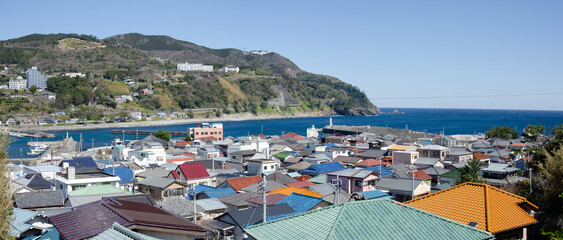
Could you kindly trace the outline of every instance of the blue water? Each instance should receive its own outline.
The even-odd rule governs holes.
[[[407,124],[409,129],[417,131],[424,131],[437,134],[444,129],[445,135],[483,133],[494,126],[507,126],[515,129],[520,133],[528,125],[534,125],[541,124],[546,127],[546,131],[553,127],[563,124],[563,111],[500,110],[452,109],[410,109],[404,108],[399,110],[405,114],[388,114],[384,113],[377,116],[354,117],[350,116],[343,116],[333,117],[333,125],[357,125],[385,126],[404,129]],[[306,135],[306,128],[313,126],[320,128],[329,124],[329,117],[312,117],[308,118],[296,118],[240,121],[223,122],[225,136],[243,136],[263,133],[267,135],[280,135],[288,132],[292,132],[302,135]],[[111,141],[115,136],[110,133],[110,129],[187,131],[190,126],[195,128],[196,124],[173,125],[150,127],[141,127],[98,129],[74,131],[68,131],[68,135],[77,140],[82,132],[83,148],[91,148],[93,138],[95,147],[110,145]],[[34,138],[25,137],[14,139],[17,140],[9,145],[8,152],[11,158],[27,158],[36,156],[26,156],[30,149],[26,146],[28,141],[35,141]],[[46,141],[62,140],[67,135],[66,131],[50,132],[55,134],[55,138]],[[136,139],[137,135],[125,135],[126,140]],[[395,109],[382,108],[381,112],[390,112]],[[23,153],[20,157],[20,147]],[[46,139],[38,139],[42,141]]]

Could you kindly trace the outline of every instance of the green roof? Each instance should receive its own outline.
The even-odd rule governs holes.
[[[90,186],[77,190],[76,190],[69,192],[70,197],[71,196],[84,195],[96,195],[101,194],[118,193],[131,194],[130,192],[119,189],[112,185],[92,185],[94,186]]]
[[[290,154],[286,152],[281,152],[276,154],[273,156],[279,157],[277,158],[283,159],[287,158]]]
[[[455,170],[450,171],[441,175],[440,176],[440,177],[453,178],[457,179],[459,176],[459,172],[456,168]]]
[[[278,220],[249,227],[244,230],[256,239],[378,239],[464,239],[486,239],[493,238],[492,234],[421,210],[395,202],[389,199],[372,200],[349,202],[322,208]]]
[[[307,180],[308,181],[313,182],[319,184],[327,183],[327,176],[326,174],[322,174]]]

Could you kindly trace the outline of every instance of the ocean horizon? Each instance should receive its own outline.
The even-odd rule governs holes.
[[[314,125],[317,129],[329,125],[331,117],[334,125],[363,126],[378,126],[402,129],[406,128],[415,131],[438,134],[443,130],[446,135],[483,133],[495,126],[507,126],[513,128],[519,133],[528,125],[536,125],[541,124],[546,127],[546,134],[550,133],[549,129],[563,124],[563,111],[549,110],[511,110],[489,109],[461,109],[441,108],[380,108],[381,114],[374,116],[334,116],[270,119],[227,121],[222,121],[224,128],[224,136],[231,136],[235,137],[260,134],[271,135],[281,135],[285,133],[292,132],[302,135],[306,135],[306,129]],[[53,141],[62,140],[67,134],[77,140],[82,136],[84,149],[93,147],[109,146],[116,135],[109,134],[112,129],[143,130],[187,131],[191,127],[195,127],[198,123],[142,127],[128,127],[64,131],[46,131],[55,135],[55,139],[42,139],[38,141]],[[8,147],[9,158],[33,158],[37,156],[29,156],[25,153],[30,151],[26,143],[36,138],[22,137],[15,139]],[[145,137],[125,134],[125,140],[132,140]],[[401,114],[390,114],[396,109]],[[118,136],[123,139],[123,134]]]

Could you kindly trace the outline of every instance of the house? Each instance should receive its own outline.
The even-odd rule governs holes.
[[[145,203],[109,198],[78,207],[71,211],[49,217],[50,220],[60,233],[63,238],[69,240],[84,239],[93,237],[103,232],[109,228],[116,222],[127,228],[146,235],[157,238],[174,239],[194,239],[196,235],[204,235],[208,232],[200,226],[173,215],[161,209]]]
[[[343,156],[339,156],[335,158],[334,158],[333,162],[334,161],[340,162],[343,166],[351,167],[354,167],[357,163],[361,161],[361,158],[357,157]]]
[[[314,165],[319,164],[327,163],[332,161],[332,158],[322,153],[317,153],[310,155],[303,158],[303,162],[304,161],[308,162]]]
[[[292,194],[284,198],[274,205],[288,204],[295,212],[285,215],[288,216],[301,213],[327,206],[332,205],[325,201],[320,197],[315,197],[301,194],[297,193],[292,193]]]
[[[473,157],[473,153],[466,148],[455,147],[450,149],[452,150],[446,155],[445,162],[450,164],[456,162],[467,162],[471,161]]]
[[[150,164],[154,164],[161,165],[166,163],[166,154],[164,146],[160,142],[145,141],[141,141],[143,142],[138,142],[132,145],[132,150],[128,150],[128,160],[136,163],[141,166],[149,166]]]
[[[55,188],[63,191],[65,197],[72,191],[87,187],[87,186],[100,185],[112,185],[118,188],[120,186],[119,182],[121,179],[117,176],[106,173],[99,169],[91,167],[80,167],[76,168],[72,166],[68,166],[69,164],[73,164],[73,161],[63,162],[63,176],[56,175],[54,182],[56,183]]]
[[[263,195],[261,193],[253,192],[246,192],[244,193],[240,193],[226,196],[220,197],[217,199],[219,200],[227,206],[227,212],[235,210],[239,210],[251,208],[254,205],[245,200],[251,198],[261,196]]]
[[[111,227],[92,238],[90,239],[93,240],[105,240],[109,239],[116,240],[128,240],[133,239],[154,240],[158,240],[158,238],[151,237],[147,235],[139,233],[122,226],[118,222],[114,222]]]
[[[202,199],[215,198],[232,195],[237,194],[237,193],[231,186],[214,187],[203,185],[198,185],[188,190],[186,199],[193,199],[194,194],[195,192],[196,198],[197,200]]]
[[[235,191],[239,192],[244,188],[262,181],[262,177],[260,176],[253,176],[249,177],[245,177],[233,178],[228,179],[221,185],[219,186],[228,186],[232,187]]]
[[[400,163],[407,164],[413,164],[417,161],[419,157],[419,153],[414,151],[402,151],[398,150],[392,152],[392,164],[395,165]]]
[[[174,179],[184,183],[190,188],[200,184],[212,186],[212,181],[209,174],[201,162],[194,162],[192,163],[186,163],[179,165],[176,169],[172,171],[168,174],[167,178]]]
[[[14,182],[27,188],[32,190],[39,191],[52,190],[54,184],[50,182],[43,178],[41,174],[26,174],[25,176],[14,180]]]
[[[196,204],[202,209],[206,219],[210,218],[214,218],[221,214],[225,213],[228,207],[223,203],[216,198],[209,198],[207,199],[202,199],[196,200]],[[189,202],[193,204],[193,200]]]
[[[366,191],[375,190],[375,184],[379,178],[379,174],[371,171],[359,169],[347,169],[343,170],[332,172],[327,173],[327,183],[340,184],[343,190],[349,194],[356,192],[362,192]]]
[[[439,182],[440,184],[444,184],[444,183],[452,185],[452,186],[456,184],[456,181],[459,176],[459,172],[458,169],[455,169],[448,171],[439,175]]]
[[[169,197],[164,197],[157,202],[157,206],[178,217],[188,220],[193,221],[194,219],[194,211],[197,219],[200,219],[203,214],[204,210],[195,203],[195,212],[194,210],[194,206],[193,202],[188,201],[182,196],[173,196]]]
[[[190,63],[186,62],[184,63],[178,63],[177,66],[177,70],[180,71],[184,71],[203,72],[214,72],[213,65],[204,65],[200,63]]]
[[[177,181],[173,179],[167,178],[148,177],[138,182],[138,191],[142,193],[149,193],[153,199],[158,201],[164,197],[179,196],[183,196],[186,192],[186,184]]]
[[[396,178],[382,178],[376,183],[375,187],[377,190],[381,190],[390,194],[396,201],[403,202],[412,198],[422,196],[430,193],[430,185],[425,182],[420,180],[416,180]],[[414,193],[413,190],[413,185],[414,187]]]
[[[271,194],[282,194],[288,196],[292,194],[293,193],[297,193],[314,197],[322,197],[323,195],[304,188],[288,186],[289,187],[284,187],[273,190],[268,193]]]
[[[267,182],[277,182],[277,183],[285,185],[289,183],[297,182],[298,181],[282,172],[278,171],[275,172],[267,175],[266,174],[266,178]]]
[[[266,206],[269,206],[274,205],[288,196],[281,194],[267,194],[266,197]],[[263,196],[257,196],[259,197],[254,197],[246,199],[246,201],[253,204],[252,206],[255,207],[259,206],[263,206]]]
[[[380,177],[384,177],[386,176],[393,175],[394,173],[384,166],[372,166],[374,167],[364,168],[364,170],[365,170],[374,172],[379,174]]]
[[[13,195],[13,198],[15,207],[23,209],[34,210],[42,208],[57,207],[63,207],[65,204],[65,197],[62,191],[45,191],[35,192],[17,193]]]
[[[278,166],[276,161],[275,160],[265,159],[249,159],[251,160],[247,160],[247,173],[250,175],[256,175],[260,176],[263,174],[267,174],[272,173],[278,170]]]
[[[438,145],[426,145],[421,147],[420,147],[416,150],[420,153],[419,154],[421,157],[438,158],[443,161],[445,160],[446,156],[450,153],[450,149],[449,148]]]
[[[256,207],[256,208],[232,211],[228,212],[214,219],[216,220],[208,223],[208,224],[220,232],[221,239],[244,239],[244,228],[263,221],[263,207]],[[267,207],[266,219],[271,218],[279,215],[283,215],[293,213],[294,211],[288,204],[281,204]]]
[[[486,155],[482,153],[476,152],[477,153],[473,153],[473,158],[479,160],[482,164],[484,166],[490,165],[491,157]]]
[[[348,202],[298,214],[291,217],[247,227],[244,231],[256,240],[267,239],[413,239],[476,240],[489,239],[493,237],[490,233],[459,223],[445,219],[436,215],[427,213],[423,211],[394,202],[388,198],[372,200]]]
[[[65,202],[65,207],[75,207],[93,202],[109,197],[118,197],[123,196],[132,195],[132,193],[115,187],[111,185],[96,185],[94,186],[90,186],[77,190],[70,192]]]
[[[12,220],[10,224],[11,228],[9,232],[18,239],[47,239],[47,237],[51,237],[54,239],[58,239],[59,233],[53,227],[49,222],[48,218],[43,214],[39,213],[35,211],[31,211],[18,208],[13,208],[13,216]],[[39,238],[44,237],[46,238]]]
[[[468,182],[419,198],[404,203],[405,204],[440,216],[464,224],[473,225],[475,228],[489,232],[495,235],[495,239],[527,239],[527,227],[537,223],[537,220],[532,216],[533,212],[538,210],[538,207],[531,203],[525,198],[515,195],[494,187],[485,184],[473,183]]]
[[[348,148],[342,147],[328,147],[324,153],[326,155],[332,160],[336,160],[334,159],[340,156],[348,157],[350,155],[350,151]]]
[[[480,168],[483,173],[483,178],[500,179],[505,179],[508,177],[515,176],[520,169],[515,167],[513,167],[508,164],[494,163],[492,163],[487,166]]]
[[[329,163],[319,164],[313,165],[305,169],[300,171],[301,174],[305,174],[311,176],[318,176],[318,175],[327,173],[346,169],[347,168],[343,166],[338,162],[331,162]]]

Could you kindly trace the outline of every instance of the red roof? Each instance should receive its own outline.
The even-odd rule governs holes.
[[[282,194],[267,194],[266,197],[266,204],[267,206],[276,204],[287,196]],[[256,196],[258,197],[254,197],[246,199],[247,202],[249,202],[257,204],[261,206],[263,205],[263,197],[261,196]]]
[[[287,186],[291,186],[304,188],[312,185],[315,185],[315,183],[308,181],[304,180],[306,181],[295,182],[291,183],[286,183]]]
[[[218,138],[211,136],[206,137],[196,138],[198,139],[205,142],[214,141],[218,140]]]
[[[299,181],[303,181],[311,179],[312,177],[308,175],[302,175],[298,177],[294,177],[295,180]]]
[[[176,144],[174,145],[179,146],[185,146],[189,143],[186,141],[182,141],[184,142],[176,142]]]
[[[183,154],[182,152],[182,155],[191,156],[195,156],[196,154],[188,152],[184,152]]]
[[[482,153],[473,153],[473,157],[479,160],[483,159],[487,159],[491,157],[489,156],[488,156]]]
[[[180,169],[183,175],[188,179],[196,179],[200,178],[209,177],[209,175],[203,164],[201,162],[198,162],[194,163],[185,163],[178,166]]]
[[[168,158],[167,157],[166,162],[173,162],[188,161],[193,161],[193,157],[189,156],[191,157],[187,157],[173,158]]]
[[[303,136],[301,136],[292,132],[290,132],[286,134],[281,136],[283,139],[283,137],[287,138],[291,138],[298,139],[298,140],[303,139]]]
[[[418,171],[414,171],[415,175],[415,178],[419,180],[431,180],[432,178],[432,177],[423,171],[421,170],[416,170]],[[413,172],[409,172],[409,176],[410,174],[412,177]]]
[[[367,167],[376,166],[380,165],[380,161],[382,166],[386,166],[390,163],[387,161],[383,161],[376,159],[368,159],[361,161],[355,164],[357,166]]]
[[[246,187],[259,182],[262,180],[262,177],[258,176],[250,176],[252,177],[247,177],[231,178],[226,180],[227,183],[237,191],[237,192]]]
[[[179,179],[179,177],[175,170],[174,170],[170,171],[170,172],[177,181]]]
[[[510,146],[517,147],[524,147],[528,145],[521,143],[513,143],[515,144],[511,144]]]

